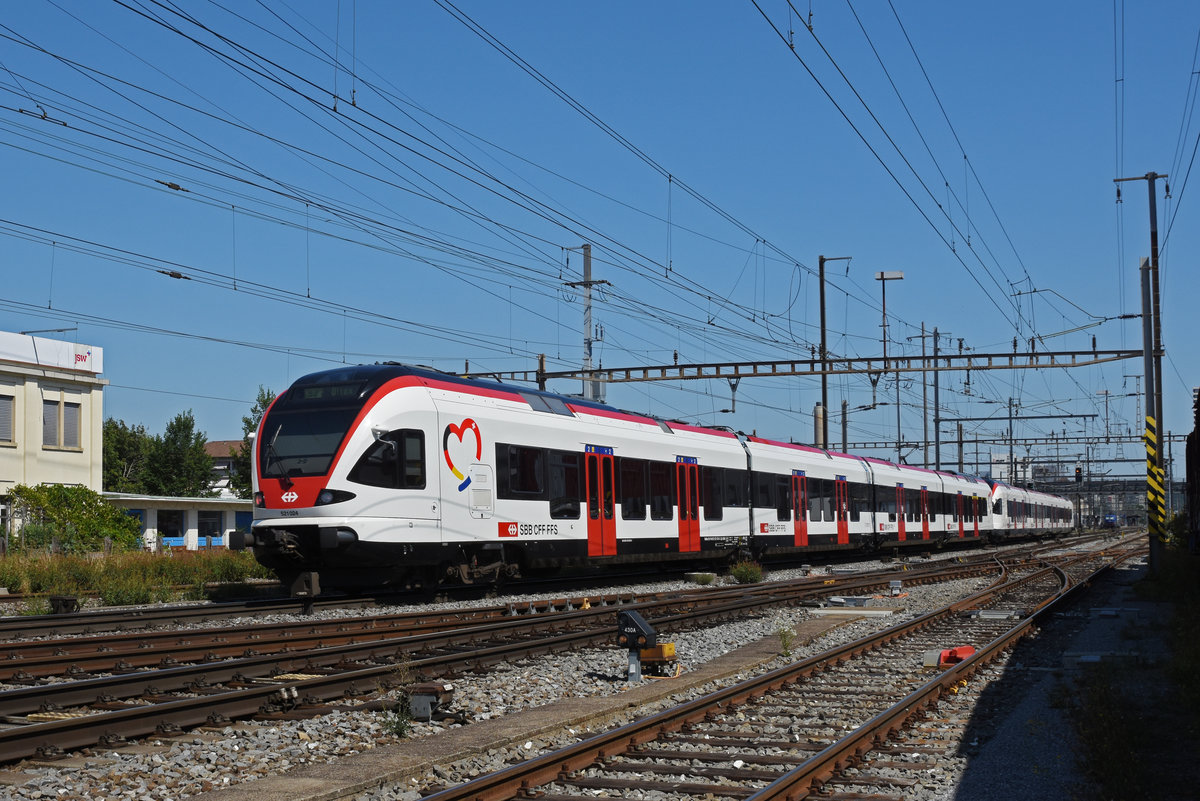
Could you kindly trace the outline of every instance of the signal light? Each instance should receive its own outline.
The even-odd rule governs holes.
[[[1075,479],[1076,483],[1082,483],[1082,471],[1081,467],[1075,467]]]

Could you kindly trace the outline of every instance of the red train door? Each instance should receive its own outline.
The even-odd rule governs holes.
[[[849,544],[848,521],[848,487],[845,475],[835,477],[835,502],[837,529],[837,544]]]
[[[694,457],[677,457],[677,483],[679,518],[678,527],[680,552],[698,552],[700,548],[699,519],[699,467]]]
[[[958,535],[960,538],[965,537],[964,524],[964,506],[962,493],[958,492],[956,496],[956,508],[958,531]]]
[[[793,470],[792,477],[792,506],[794,534],[794,545],[804,547],[808,545],[807,518],[808,501],[807,496],[807,483],[804,471]]]
[[[903,484],[898,484],[895,490],[896,498],[897,520],[897,535],[899,541],[906,541],[906,512],[905,493]]]
[[[979,498],[972,495],[972,506],[974,522],[974,537],[977,538],[980,536],[980,529]]]
[[[616,544],[614,504],[614,460],[611,448],[587,445],[586,450],[585,467],[587,519],[588,557],[616,555]]]
[[[922,539],[928,540],[930,537],[930,523],[929,500],[928,491],[927,487],[923,486],[920,492],[920,499],[922,526]]]

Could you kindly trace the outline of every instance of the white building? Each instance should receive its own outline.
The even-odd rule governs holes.
[[[110,382],[99,377],[103,370],[103,350],[99,347],[0,331],[0,532],[7,533],[10,522],[5,497],[15,485],[57,484],[83,486],[101,494],[103,487],[103,388]],[[223,498],[167,498],[103,492],[105,498],[140,520],[145,547],[154,548],[159,544],[192,549],[226,545],[228,533],[236,528],[249,529],[253,503],[235,499],[226,492]]]
[[[46,483],[84,486],[99,493],[102,489],[103,421],[103,388],[109,381],[98,377],[103,370],[103,350],[98,347],[0,331],[0,497],[17,484],[34,485]]]

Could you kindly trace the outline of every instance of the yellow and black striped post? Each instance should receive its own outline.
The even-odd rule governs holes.
[[[1165,475],[1157,463],[1158,443],[1156,419],[1147,415],[1145,429],[1147,490],[1146,495],[1147,518],[1150,538],[1152,542],[1167,543],[1167,534],[1165,523]]]

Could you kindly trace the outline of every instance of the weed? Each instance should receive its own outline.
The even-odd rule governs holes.
[[[382,714],[381,725],[384,731],[401,739],[405,738],[409,735],[412,721],[408,692],[403,692],[393,708],[383,710]]]
[[[177,551],[159,554],[127,551],[108,554],[52,554],[42,551],[11,552],[0,558],[0,585],[23,594],[41,593],[65,595],[99,594],[103,603],[124,605],[174,600],[177,592],[174,588],[184,586],[183,597],[194,600],[207,598],[204,584],[211,582],[233,582],[249,578],[270,577],[249,553],[215,550],[200,552]]]
[[[147,604],[152,602],[155,598],[155,588],[141,577],[133,574],[121,574],[113,572],[103,576],[97,588],[101,602],[105,605],[114,606]]]
[[[703,572],[693,574],[692,580],[696,585],[705,586],[712,584],[715,580],[715,576],[713,573]]]
[[[746,560],[735,563],[732,567],[730,572],[735,581],[740,584],[751,584],[761,582],[763,578],[763,571],[760,564],[753,561]]]
[[[796,637],[795,630],[791,627],[785,626],[778,629],[777,634],[779,638],[781,647],[781,652],[783,656],[791,656],[791,649]]]
[[[37,616],[50,614],[51,610],[48,598],[41,596],[34,596],[26,600],[20,614],[27,616]]]
[[[1094,784],[1104,789],[1104,796],[1114,798],[1139,798],[1145,788],[1152,785],[1151,766],[1128,744],[1151,740],[1156,733],[1151,725],[1139,715],[1137,705],[1113,702],[1123,695],[1121,686],[1131,678],[1110,665],[1102,664],[1088,669],[1078,683],[1073,704],[1073,717],[1084,757],[1082,767]]]
[[[1051,708],[1062,710],[1067,710],[1072,707],[1073,699],[1070,687],[1061,681],[1056,681],[1049,693],[1048,701]]]

